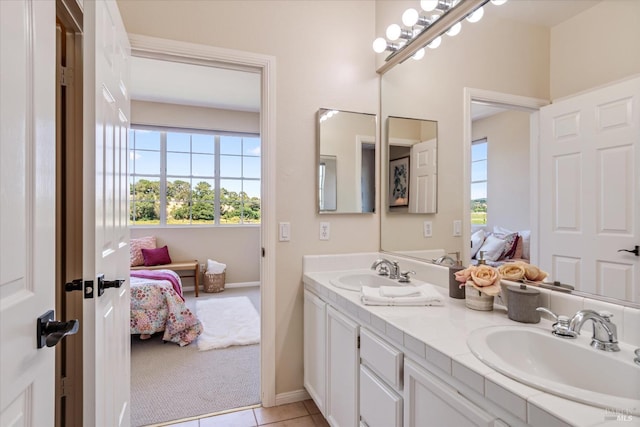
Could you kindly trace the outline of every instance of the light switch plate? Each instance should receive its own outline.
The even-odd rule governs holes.
[[[453,223],[453,236],[461,236],[462,234],[462,221],[460,220],[454,220]]]
[[[290,241],[290,223],[288,222],[283,222],[279,223],[279,241]]]

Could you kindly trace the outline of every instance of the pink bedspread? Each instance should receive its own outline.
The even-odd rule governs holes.
[[[174,273],[170,271],[164,270],[134,270],[130,272],[130,276],[134,277],[150,279],[157,280],[166,280],[172,283],[173,288],[183,301],[185,300],[182,294],[182,288],[181,283]]]
[[[130,281],[131,287],[130,334],[152,334],[163,331],[163,340],[176,343],[182,346],[188,345],[202,333],[202,324],[186,305],[183,299],[174,288],[173,281],[167,280],[160,280],[136,277],[132,275]],[[164,270],[170,275],[176,273]],[[180,291],[182,282],[178,282]]]

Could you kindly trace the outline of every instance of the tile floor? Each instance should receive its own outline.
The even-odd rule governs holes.
[[[309,399],[304,401],[267,408],[262,407],[237,411],[224,414],[166,425],[173,427],[255,427],[259,426],[280,427],[329,427],[329,425],[320,413],[313,400]]]

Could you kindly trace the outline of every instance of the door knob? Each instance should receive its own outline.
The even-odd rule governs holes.
[[[110,288],[120,288],[125,281],[124,279],[118,279],[110,281],[104,279],[104,276],[105,275],[101,274],[97,276],[98,288],[98,296],[104,295],[103,294],[105,289]]]
[[[640,256],[640,246],[636,245],[633,250],[624,249],[620,249],[616,252],[627,252],[632,253],[636,256]]]
[[[59,343],[61,339],[68,335],[77,334],[79,327],[79,321],[76,319],[65,322],[52,320],[54,319],[54,310],[50,310],[37,318],[37,348],[42,348],[46,345],[48,347],[52,347]]]

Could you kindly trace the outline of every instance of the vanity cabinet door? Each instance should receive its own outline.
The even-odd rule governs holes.
[[[360,365],[360,413],[361,425],[369,427],[402,427],[402,398],[365,366]]]
[[[349,319],[331,307],[327,305],[327,371],[328,375],[326,411],[325,417],[332,427],[358,427],[359,415],[359,401],[358,397],[359,373],[359,356],[358,343],[359,325]]]
[[[304,385],[307,391],[316,404],[322,414],[325,415],[326,404],[326,310],[327,304],[309,291],[305,290],[304,293]]]
[[[496,417],[489,414],[468,400],[451,387],[426,370],[409,360],[405,359],[404,370],[404,427],[440,427],[444,426],[471,427],[477,426],[490,427],[495,425]]]

